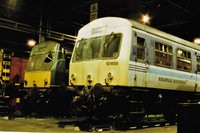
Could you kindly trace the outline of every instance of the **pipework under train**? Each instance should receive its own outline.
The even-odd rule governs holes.
[[[133,20],[115,17],[105,17],[93,21],[83,27],[79,30],[70,65],[69,74],[69,83],[68,90],[75,92],[72,103],[73,113],[79,116],[85,115],[94,116],[101,119],[109,117],[120,119],[126,119],[132,121],[138,121],[149,114],[162,114],[168,120],[173,120],[177,114],[177,106],[179,102],[198,102],[200,98],[199,96],[200,88],[200,47],[195,44],[148,26],[140,23]]]
[[[65,90],[67,90],[61,86],[66,86],[68,83],[68,74],[69,64],[73,47],[73,45],[66,44],[62,44],[57,42],[51,41],[45,41],[36,45],[32,48],[28,63],[26,69],[24,79],[24,87],[22,92],[26,92],[21,101],[24,101],[16,108],[25,115],[28,115],[34,112],[38,114],[63,116],[67,114],[66,109],[68,104],[66,99],[67,95]]]

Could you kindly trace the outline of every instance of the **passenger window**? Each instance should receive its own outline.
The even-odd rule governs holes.
[[[177,49],[177,68],[178,70],[187,71],[191,71],[191,53],[187,51],[181,49]]]
[[[137,59],[144,60],[145,60],[145,39],[140,37],[137,37]]]
[[[200,55],[197,55],[197,72],[200,72]]]
[[[155,42],[155,64],[160,66],[167,67],[172,67],[173,65],[172,50],[173,52],[172,47],[173,46],[169,46],[158,42]]]

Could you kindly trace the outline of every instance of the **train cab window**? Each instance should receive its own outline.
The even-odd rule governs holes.
[[[200,73],[200,55],[197,55],[196,60],[197,58],[197,72]]]
[[[44,70],[48,70],[51,69],[53,63],[52,59],[53,61],[54,52],[53,54],[50,50],[48,53],[46,53],[44,60],[43,65],[42,65]]]
[[[137,59],[144,60],[145,58],[145,39],[140,37],[137,37]]]
[[[75,53],[73,57],[73,61],[79,61],[83,60],[84,55],[84,51],[83,53],[84,49],[86,49],[87,44],[87,40],[82,39],[81,41],[80,39],[79,43],[78,41],[76,46],[75,49]]]
[[[191,71],[191,53],[187,51],[181,49],[177,49],[177,69],[183,71]]]
[[[51,62],[52,60],[52,53],[50,51],[46,56],[44,62],[47,63]]]
[[[121,34],[117,34],[111,33],[111,34],[106,36],[105,39],[105,41],[103,45],[103,53],[102,57],[105,58],[109,57],[114,58],[118,57],[119,53],[119,49],[121,37]]]
[[[100,48],[101,44],[101,37],[94,37],[96,38],[92,38],[90,41],[87,52],[87,55],[86,59],[95,59],[99,57]]]
[[[159,66],[168,67],[170,67],[171,68],[173,64],[172,61],[173,63],[172,53],[173,49],[172,51],[172,46],[171,46],[157,42],[155,42],[155,64]]]

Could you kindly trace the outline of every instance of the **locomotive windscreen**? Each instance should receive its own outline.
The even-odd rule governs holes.
[[[104,58],[117,58],[119,54],[121,35],[122,34],[117,34],[111,33],[110,35],[98,37],[93,38],[89,39],[83,39],[77,42],[77,44],[75,48],[75,52],[73,57],[73,61],[79,61],[88,60]]]

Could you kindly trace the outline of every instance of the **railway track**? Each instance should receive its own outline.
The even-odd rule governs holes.
[[[157,127],[174,125],[178,124],[174,121],[175,122],[170,122],[166,121],[162,115],[158,116],[146,116],[142,121],[133,123],[133,122],[131,123],[125,120],[119,120],[109,119],[105,121],[99,121],[94,118],[88,118],[84,117],[80,118],[75,118],[65,119],[59,120],[58,126],[63,128],[66,126],[72,126],[77,127],[82,131],[99,131],[118,130],[135,130],[144,128]]]
[[[176,122],[177,120],[173,122],[169,122],[164,119],[163,115],[148,115],[150,116],[145,116],[144,119],[139,122],[130,122],[124,119],[115,119],[112,117],[110,117],[106,120],[98,120],[92,117],[81,117],[63,118],[56,118],[58,121],[58,127],[62,128],[69,127],[76,127],[76,130],[78,127],[78,130],[83,131],[90,131],[88,132],[94,131],[99,132],[99,131],[118,130],[134,130],[146,128],[155,127],[168,126],[177,124]],[[10,119],[10,115],[9,114],[5,114],[2,116],[8,116],[8,119]],[[47,118],[48,120],[48,117],[44,117]],[[39,117],[35,117],[36,118],[38,118]],[[34,116],[32,117],[33,118],[34,118]],[[28,117],[23,117],[26,118]]]

